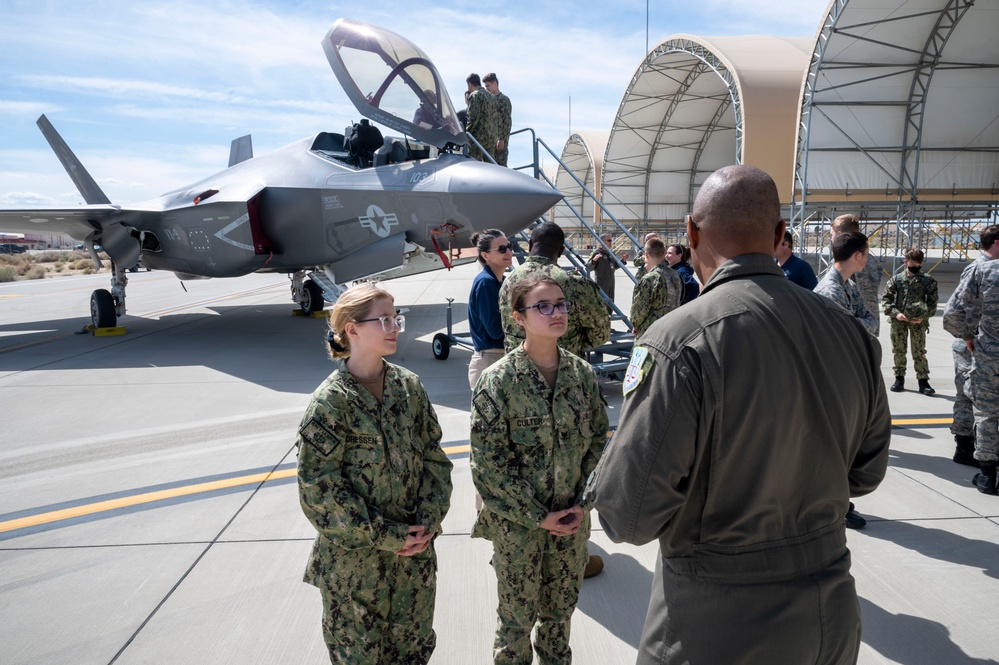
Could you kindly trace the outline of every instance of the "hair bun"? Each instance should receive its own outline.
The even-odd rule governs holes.
[[[331,330],[327,332],[327,341],[331,349],[335,352],[339,353],[343,353],[348,350],[338,342],[336,333]]]

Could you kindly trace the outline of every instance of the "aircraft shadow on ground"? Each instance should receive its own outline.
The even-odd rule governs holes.
[[[879,522],[864,530],[865,535],[885,540],[928,557],[946,562],[982,570],[983,574],[995,579],[999,579],[999,545],[986,541],[970,538],[941,529],[932,528],[911,522],[894,520]],[[878,519],[877,516],[867,515],[871,518]]]
[[[325,319],[294,316],[292,304],[209,306],[210,312],[165,314],[156,319],[127,316],[119,322],[127,329],[126,335],[105,337],[72,334],[87,323],[78,317],[34,323],[0,324],[0,371],[29,372],[34,370],[87,369],[139,369],[202,366],[282,392],[310,393],[336,367],[327,354],[325,338],[327,323]],[[407,308],[407,326],[396,354],[387,359],[405,367],[407,359],[424,358],[433,360],[431,341],[433,334],[444,330],[446,321],[444,305],[415,305]]]
[[[996,665],[998,661],[971,657],[952,641],[948,629],[943,624],[920,617],[906,614],[893,614],[864,598],[859,598],[863,620],[863,642],[891,661],[901,663],[946,663],[950,665]]]
[[[653,582],[653,574],[632,556],[621,553],[609,554],[591,540],[588,544],[589,554],[601,556],[606,564],[604,570],[600,575],[584,581],[577,605],[577,610],[589,616],[607,629],[617,637],[637,649],[639,645],[643,629]],[[596,520],[595,512],[591,517]]]

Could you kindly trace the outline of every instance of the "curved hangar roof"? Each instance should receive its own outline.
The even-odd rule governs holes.
[[[576,180],[577,177],[593,195],[600,199],[601,179],[604,153],[608,142],[608,132],[586,132],[572,134],[566,142],[560,158],[571,174],[559,164],[555,179],[555,187],[565,195],[565,201],[582,214],[587,223],[597,224],[600,216],[599,208]],[[582,226],[577,216],[566,205],[557,205],[554,209],[554,221],[564,227],[577,227]]]
[[[994,201],[999,183],[999,3],[967,0],[833,0],[818,33],[804,87],[796,155],[796,199],[806,181],[807,202],[837,200],[910,202],[935,200]]]
[[[603,180],[603,203],[620,220],[676,221],[688,213],[701,183],[711,172],[723,166],[738,163],[755,165],[770,174],[777,183],[783,202],[790,203],[792,196],[796,124],[803,76],[814,40],[757,36],[727,37],[698,37],[674,34],[656,46],[636,71],[619,106],[604,157]]]

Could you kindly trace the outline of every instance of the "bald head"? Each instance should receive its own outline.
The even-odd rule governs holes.
[[[783,234],[785,225],[780,218],[780,202],[777,188],[771,177],[758,168],[746,165],[734,165],[717,170],[704,181],[694,202],[688,234],[693,252],[694,266],[703,282],[713,273],[714,269],[724,261],[741,255],[758,253],[772,256]]]
[[[758,168],[743,165],[725,167],[716,171],[706,179],[700,189],[693,206],[694,222],[705,231],[724,233],[730,237],[738,237],[741,242],[750,242],[756,239],[762,239],[769,243],[772,239],[775,225],[780,221],[780,203],[777,188],[771,177]]]

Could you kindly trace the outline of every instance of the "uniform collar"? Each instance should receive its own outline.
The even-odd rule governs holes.
[[[702,294],[722,283],[730,280],[757,275],[773,275],[786,279],[781,267],[777,265],[772,256],[764,254],[747,254],[731,258],[720,265],[715,271],[701,290]]]

